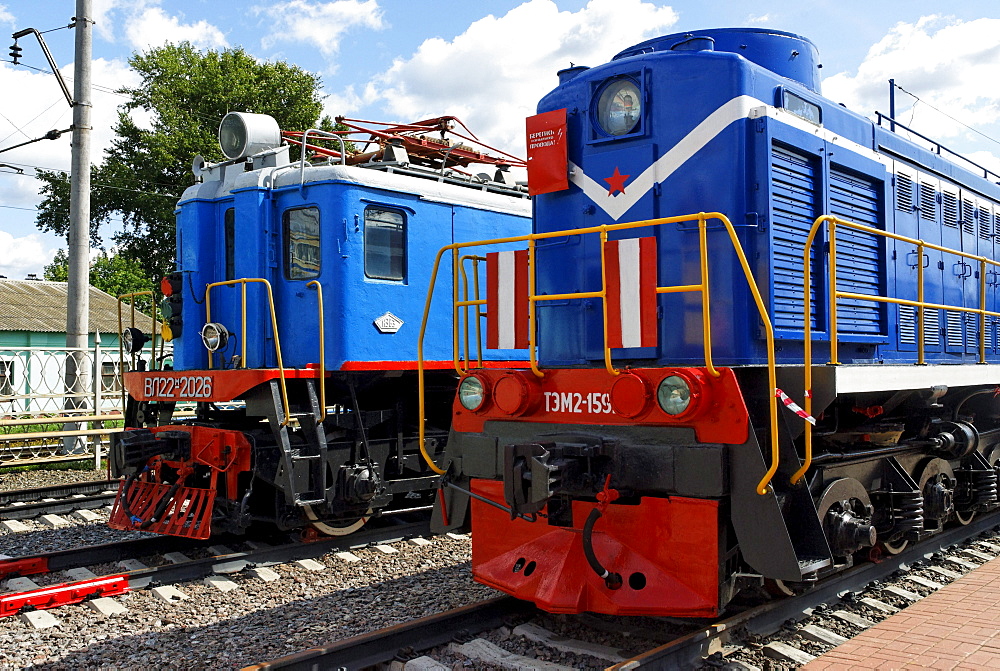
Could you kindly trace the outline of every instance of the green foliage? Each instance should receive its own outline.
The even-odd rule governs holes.
[[[154,286],[152,278],[138,261],[121,254],[109,255],[102,253],[90,264],[89,284],[113,296],[136,292],[152,290]],[[66,250],[59,249],[50,265],[44,266],[43,275],[45,280],[66,282],[68,278],[68,255]],[[148,314],[153,306],[149,296],[139,296],[136,301],[136,308]]]
[[[201,52],[185,41],[178,45],[165,45],[131,57],[129,63],[141,79],[140,85],[117,90],[130,99],[119,108],[114,138],[101,163],[92,168],[91,243],[104,249],[97,228],[115,213],[123,219],[123,228],[112,236],[119,256],[136,261],[146,277],[159,278],[174,268],[174,206],[185,188],[195,182],[190,167],[194,156],[200,154],[210,161],[224,160],[215,135],[222,117],[231,110],[271,114],[282,129],[299,130],[316,126],[322,110],[319,76],[283,62],[261,63],[241,49]],[[66,236],[68,232],[69,185],[64,172],[40,172],[42,202],[36,224],[40,230]],[[324,117],[322,126],[331,127],[330,119]]]

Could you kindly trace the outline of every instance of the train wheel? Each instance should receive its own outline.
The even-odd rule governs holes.
[[[793,583],[789,583],[779,579],[764,579],[764,587],[767,593],[775,597],[789,597],[801,594],[804,590],[800,588],[796,589]]]
[[[899,540],[888,542],[883,542],[881,545],[886,554],[893,555],[897,555],[907,548],[909,544],[909,540],[905,539],[897,539]]]
[[[970,511],[962,512],[955,509],[955,518],[960,525],[965,526],[972,522],[976,515],[976,511]]]
[[[328,536],[345,536],[355,532],[362,528],[368,521],[373,510],[369,509],[368,514],[351,523],[341,526],[334,525],[320,521],[310,505],[303,508],[306,515],[311,521],[311,526],[319,532]]]

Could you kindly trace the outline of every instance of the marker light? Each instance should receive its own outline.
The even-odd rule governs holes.
[[[145,344],[149,339],[141,330],[135,327],[128,327],[123,332],[121,337],[124,349],[127,353],[132,354],[140,351]]]
[[[249,156],[281,145],[281,138],[279,126],[274,118],[268,115],[239,112],[231,112],[224,117],[219,128],[219,142],[224,155],[230,159],[235,159],[245,156]]]
[[[482,408],[486,398],[484,385],[478,377],[474,376],[468,376],[462,380],[459,387],[458,394],[461,405],[466,409],[470,411],[476,411]]]
[[[663,411],[670,415],[678,415],[684,413],[689,407],[691,400],[691,390],[687,381],[679,376],[673,375],[664,379],[660,384],[657,391],[657,400]]]
[[[228,342],[229,332],[221,323],[206,323],[201,330],[201,336],[203,344],[210,352],[214,352],[225,347]]]

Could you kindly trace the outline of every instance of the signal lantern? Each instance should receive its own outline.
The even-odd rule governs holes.
[[[180,336],[182,327],[183,276],[181,272],[173,272],[163,277],[160,282],[160,290],[164,297],[159,306],[161,315],[164,322],[161,327],[161,335],[167,342]]]

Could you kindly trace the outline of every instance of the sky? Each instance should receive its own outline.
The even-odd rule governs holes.
[[[490,145],[524,155],[524,118],[534,113],[536,102],[557,84],[556,71],[571,65],[599,65],[624,48],[658,35],[715,27],[771,28],[803,35],[818,45],[824,74],[823,94],[861,113],[888,112],[888,78],[909,92],[897,94],[897,119],[995,171],[1000,170],[1000,3],[984,0],[943,3],[938,0],[885,0],[875,3],[852,0],[676,0],[267,0],[94,0],[92,162],[99,162],[110,141],[117,108],[126,100],[114,89],[137,82],[126,61],[132,54],[184,39],[205,50],[240,47],[263,62],[283,60],[321,75],[325,109],[329,115],[400,122],[441,115],[456,115]],[[69,170],[70,134],[4,152],[4,148],[71,126],[72,114],[36,41],[22,37],[22,65],[12,66],[5,47],[0,54],[0,261],[0,274],[14,279],[40,272],[66,240],[38,231],[34,223],[40,183],[32,176],[36,167]],[[56,63],[72,87],[74,30],[64,29],[75,12],[75,0],[0,0],[0,32],[11,46],[11,33],[30,27],[43,32]],[[108,240],[122,222],[113,220],[102,232]]]

